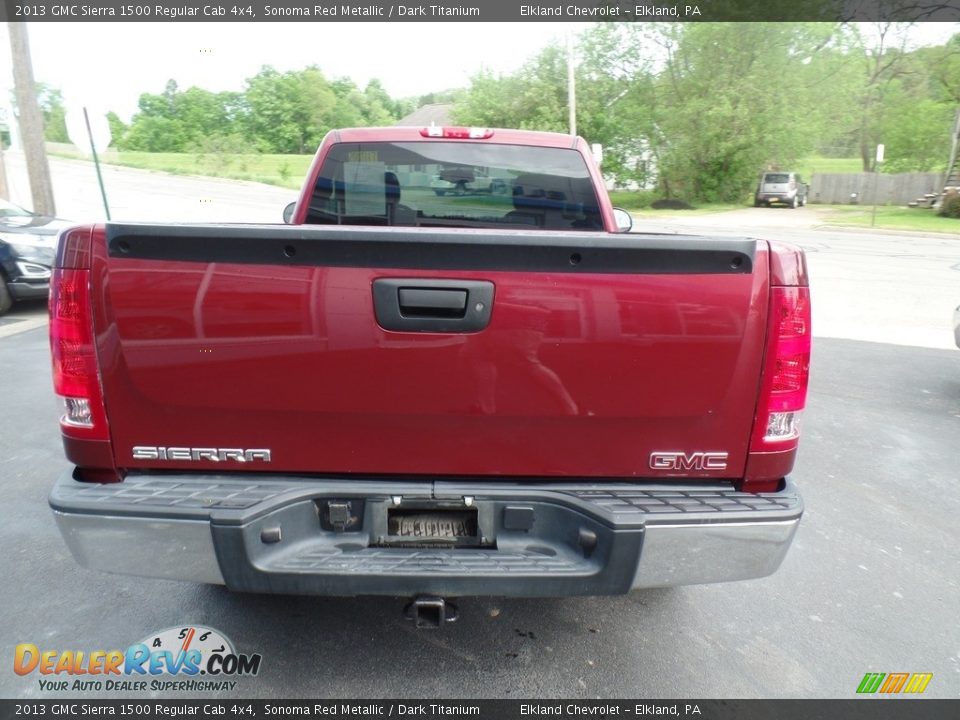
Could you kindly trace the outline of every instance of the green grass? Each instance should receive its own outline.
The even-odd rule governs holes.
[[[659,198],[654,191],[647,190],[639,191],[614,190],[609,192],[609,196],[613,205],[628,210],[634,215],[655,217],[659,216],[680,215],[700,215],[741,208],[743,205],[735,204],[711,203],[691,203],[695,208],[691,210],[660,210],[651,208],[649,204]]]
[[[798,172],[805,181],[809,182],[814,173],[862,173],[862,162],[860,158],[827,158],[819,156],[809,156],[798,161],[794,169]]]
[[[259,182],[296,189],[300,187],[312,160],[313,155],[233,154],[168,153],[155,153],[107,150],[100,158],[102,163],[165,172],[183,175],[200,175]],[[78,153],[58,148],[53,153],[69,157],[80,157]]]
[[[896,206],[877,206],[875,228],[924,232],[938,232],[960,235],[960,219],[940,217],[932,209],[919,209]],[[810,207],[829,208],[830,212],[825,219],[827,224],[832,225],[870,228],[871,224],[872,207],[828,206],[812,206]]]
[[[647,190],[636,191],[622,190],[614,190],[609,192],[609,196],[613,205],[628,210],[637,210],[643,208],[649,208],[649,203],[657,198],[653,191]]]

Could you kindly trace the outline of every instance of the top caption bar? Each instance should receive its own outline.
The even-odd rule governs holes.
[[[667,0],[570,1],[483,0],[429,1],[425,4],[401,3],[385,0],[357,0],[342,2],[327,0],[231,0],[224,2],[165,0],[146,2],[131,0],[91,0],[84,2],[54,2],[50,0],[0,0],[0,20],[19,22],[78,22],[93,21],[132,22],[260,22],[264,21],[305,22],[369,21],[374,22],[439,21],[516,22],[590,22],[805,21],[867,21],[960,22],[960,0],[777,0],[684,0],[678,3]]]

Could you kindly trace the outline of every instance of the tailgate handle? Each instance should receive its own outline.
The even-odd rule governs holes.
[[[493,282],[479,280],[409,279],[379,278],[373,282],[374,307],[377,321],[381,328],[392,331],[454,333],[477,332],[484,329],[490,321],[494,292]]]
[[[415,288],[399,288],[399,302],[401,314],[405,317],[445,317],[462,318],[465,314],[468,291],[459,289]]]

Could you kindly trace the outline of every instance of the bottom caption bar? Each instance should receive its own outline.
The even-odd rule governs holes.
[[[465,717],[498,720],[502,718],[582,717],[594,718],[671,716],[715,720],[744,720],[776,718],[780,720],[823,718],[850,718],[872,720],[960,718],[960,700],[922,700],[892,701],[865,698],[853,700],[567,700],[396,700],[212,700],[192,699],[166,700],[38,700],[32,701],[0,700],[0,719],[36,717],[77,718],[120,716],[147,718],[193,717],[202,718],[258,718],[295,716],[337,718],[428,718]]]

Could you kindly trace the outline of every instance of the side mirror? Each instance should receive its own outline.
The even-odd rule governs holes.
[[[621,208],[615,207],[613,209],[615,220],[617,227],[617,231],[623,233],[628,232],[632,229],[633,219],[629,212]]]
[[[290,202],[283,210],[283,222],[289,224],[293,218],[294,213],[296,205],[296,202]]]

